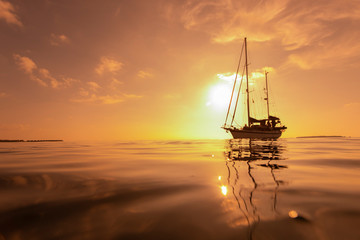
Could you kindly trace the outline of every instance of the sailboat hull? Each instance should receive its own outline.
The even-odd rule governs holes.
[[[276,139],[280,137],[282,133],[280,130],[259,131],[255,130],[234,129],[229,129],[230,132],[235,139],[240,138],[262,139]]]

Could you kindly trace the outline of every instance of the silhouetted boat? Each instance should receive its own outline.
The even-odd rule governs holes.
[[[265,139],[263,138],[275,139],[280,137],[282,133],[287,128],[283,125],[278,117],[270,115],[269,106],[268,86],[267,75],[269,73],[265,71],[266,89],[266,98],[265,98],[267,105],[267,118],[263,119],[257,119],[250,116],[249,87],[248,67],[247,40],[245,37],[243,47],[241,53],[236,75],[232,92],[224,126],[222,128],[231,133],[234,138],[252,138]],[[232,103],[238,74],[241,61],[242,53],[245,46],[245,62],[244,69],[246,73],[246,88],[247,122],[244,126],[240,127],[234,125],[234,119],[237,109],[241,87],[241,81],[236,100],[232,119],[230,125],[227,125],[227,121]]]

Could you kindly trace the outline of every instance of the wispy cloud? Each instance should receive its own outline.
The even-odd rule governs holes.
[[[52,75],[48,69],[38,67],[37,65],[33,60],[28,57],[19,55],[20,54],[14,54],[13,56],[15,60],[15,62],[19,67],[22,70],[30,77],[30,79],[36,82],[40,85],[44,87],[61,88],[68,87],[72,85],[72,84],[78,80],[68,77],[64,77],[56,78]]]
[[[86,97],[90,95],[90,92],[87,90],[83,88],[81,88],[80,87],[79,92],[80,97]]]
[[[188,0],[184,7],[181,19],[186,29],[206,32],[211,36],[213,41],[219,43],[225,43],[237,40],[246,36],[252,41],[269,41],[280,42],[284,51],[289,57],[287,63],[292,64],[305,69],[327,67],[336,65],[341,61],[347,61],[352,58],[360,55],[360,27],[360,4],[356,1],[349,0],[345,1],[332,0],[320,1],[305,0],[301,1],[292,0],[246,1],[234,1],[228,0],[224,1],[208,0],[200,1]]]
[[[31,80],[35,81],[36,82],[40,85],[44,87],[48,87],[48,84],[43,80],[36,76],[32,74],[29,75],[29,76]]]
[[[153,75],[150,71],[140,70],[137,75],[138,77],[143,79],[148,78],[152,78],[153,76]]]
[[[103,74],[108,72],[109,73],[115,74],[121,70],[123,65],[123,63],[108,57],[104,57],[101,57],[100,62],[95,69],[95,72],[100,75],[104,75]]]
[[[122,102],[126,99],[125,98],[121,96],[113,95],[115,96],[106,95],[104,96],[98,96],[98,101],[102,102],[104,104],[114,104]]]
[[[0,19],[4,19],[8,24],[13,24],[19,26],[23,26],[23,25],[16,13],[15,10],[14,6],[9,2],[1,0],[0,1]]]
[[[251,72],[249,78],[253,80],[258,79],[265,79],[265,72],[270,73],[275,71],[275,69],[271,67],[264,67],[260,69],[256,69],[255,71]]]
[[[203,1],[188,1],[184,8],[185,10],[182,16],[182,20],[186,29],[193,30],[204,31],[208,33],[212,36],[213,41],[223,43],[232,41],[247,36],[253,40],[264,41],[271,38],[273,34],[272,27],[270,29],[268,22],[275,18],[287,5],[287,1],[282,0],[256,1],[234,1],[228,0],[224,1],[208,0]]]
[[[114,78],[106,84],[99,85],[98,83],[91,81],[88,82],[79,89],[77,97],[73,97],[70,101],[80,103],[85,103],[106,104],[114,104],[123,102],[127,100],[134,99],[138,99],[144,97],[136,94],[129,94],[121,92],[117,87],[123,83],[118,80]]]
[[[59,46],[64,44],[68,44],[70,41],[68,37],[66,35],[62,34],[57,35],[53,33],[51,35],[50,41],[51,45],[55,46]]]
[[[132,94],[110,95],[109,94],[105,95],[98,95],[94,93],[93,94],[85,96],[78,98],[71,99],[72,102],[84,103],[88,103],[107,104],[114,104],[123,102],[129,99],[135,99],[142,98],[142,96]]]
[[[31,59],[25,56],[21,56],[18,54],[14,54],[13,56],[17,65],[18,65],[20,69],[22,69],[25,73],[29,75],[30,79],[36,82],[40,85],[47,88],[48,84],[33,73],[38,68],[34,61]]]
[[[360,102],[350,102],[352,103],[348,103],[344,105],[344,108],[349,109],[355,109],[360,110]]]
[[[237,74],[232,72],[228,72],[226,73],[221,73],[217,74],[217,78],[224,81],[229,82],[233,82],[235,79],[236,75]],[[241,75],[239,73],[237,76],[237,79],[241,79]]]
[[[8,96],[8,94],[4,92],[0,92],[0,98],[4,98]]]
[[[101,88],[98,83],[94,82],[90,81],[92,82],[87,82],[87,84],[92,91],[96,91],[100,88]]]
[[[35,69],[37,69],[37,66],[34,61],[29,58],[24,56],[20,56],[19,54],[14,54],[13,56],[17,63],[19,67],[27,73],[30,74],[32,74]]]
[[[124,83],[115,78],[112,78],[110,84],[110,88],[114,90],[117,90],[119,86],[123,84]]]
[[[120,96],[115,95],[115,96],[106,95],[102,96],[96,95],[95,93],[93,94],[79,98],[77,98],[71,99],[72,102],[83,103],[95,103],[112,104],[122,102],[124,101],[124,98]],[[83,95],[84,93],[83,89],[80,94]]]
[[[133,94],[123,94],[123,96],[127,99],[137,99],[142,98],[144,97],[139,95]]]
[[[49,82],[51,87],[54,88],[58,88],[60,86],[60,82],[56,79],[50,74],[49,70],[48,70],[44,68],[40,68],[39,70],[38,68],[38,71],[40,75],[43,79],[47,79]]]
[[[254,71],[249,73],[249,79],[252,80],[258,79],[261,78],[265,78],[265,71],[269,73],[269,72],[273,72],[275,71],[274,68],[270,67],[263,67],[265,68],[257,69]],[[234,82],[236,77],[236,73],[232,72],[229,72],[225,73],[220,73],[216,75],[218,79],[223,81],[232,83]],[[242,77],[239,73],[237,76],[237,80],[241,80],[242,78]],[[244,76],[243,76],[244,78],[246,77]]]

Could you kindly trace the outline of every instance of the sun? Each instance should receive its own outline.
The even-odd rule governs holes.
[[[208,100],[206,105],[209,106],[213,107],[217,109],[225,109],[226,107],[229,103],[231,92],[231,88],[228,84],[224,84],[222,83],[220,84],[215,85],[211,87],[210,88],[208,94]]]

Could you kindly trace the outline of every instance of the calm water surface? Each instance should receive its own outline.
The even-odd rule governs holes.
[[[113,142],[91,143],[68,142],[40,143],[0,143],[0,239],[360,239],[360,139],[350,138],[317,138],[313,139],[282,139],[278,141],[219,140],[199,141],[171,141]]]

